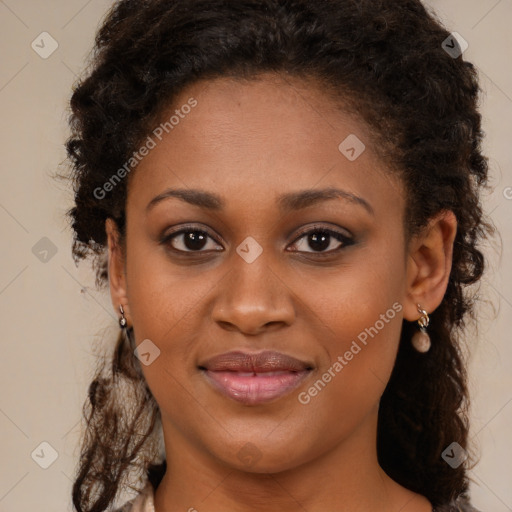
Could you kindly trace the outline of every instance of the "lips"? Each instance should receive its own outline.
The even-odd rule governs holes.
[[[199,365],[201,367],[211,371],[257,372],[258,373],[278,371],[301,371],[313,367],[308,363],[287,355],[273,351],[264,351],[259,353],[253,354],[240,351],[235,351],[222,354],[214,357]]]
[[[209,384],[223,395],[247,405],[253,405],[271,401],[287,394],[304,380],[313,368],[312,364],[282,353],[273,351],[265,351],[255,354],[238,351],[233,351],[216,356],[202,363],[198,367],[202,372]]]

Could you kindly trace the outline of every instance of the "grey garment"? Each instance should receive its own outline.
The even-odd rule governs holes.
[[[481,512],[473,507],[470,502],[469,499],[461,495],[455,500],[452,503],[440,506],[434,508],[433,512]]]
[[[469,500],[463,496],[459,496],[456,500],[449,504],[442,505],[437,507],[434,507],[433,512],[481,512],[472,506]],[[132,499],[121,507],[112,512],[131,512],[131,510],[134,499]]]
[[[130,500],[130,501],[126,503],[120,508],[118,508],[111,512],[130,512],[130,511],[132,507],[133,500]]]
[[[111,512],[131,512],[132,510],[133,503],[135,500],[135,498],[133,498],[121,506],[121,507],[114,510]]]

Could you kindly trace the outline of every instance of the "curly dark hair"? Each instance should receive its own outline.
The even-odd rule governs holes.
[[[478,287],[471,286],[481,278],[485,264],[479,244],[495,230],[483,215],[479,194],[487,186],[488,160],[480,151],[483,134],[478,106],[480,90],[476,68],[461,55],[450,55],[443,44],[451,35],[438,18],[418,0],[140,0],[122,0],[115,3],[98,32],[88,74],[76,84],[71,100],[70,133],[67,149],[76,204],[67,213],[74,229],[73,256],[76,261],[92,256],[98,287],[107,286],[105,219],[115,219],[125,248],[125,205],[130,179],[123,179],[101,199],[96,192],[129,159],[160,120],[178,93],[197,80],[226,76],[250,80],[265,72],[312,80],[366,122],[386,165],[400,176],[406,191],[406,232],[407,240],[443,209],[454,211],[458,224],[449,283],[441,305],[431,315],[432,350],[420,355],[409,344],[415,324],[404,320],[395,367],[380,402],[377,445],[379,464],[396,482],[428,498],[436,507],[468,493],[467,471],[473,458],[468,441],[468,395],[462,333],[469,319],[474,319]],[[133,356],[133,346],[120,333],[110,365],[107,358],[99,365],[83,410],[87,425],[73,489],[73,504],[79,512],[101,512],[116,500],[127,472],[137,469],[156,486],[167,468],[154,442],[158,435],[159,408],[144,379],[138,359]],[[454,440],[471,454],[466,463],[452,469],[440,455]]]

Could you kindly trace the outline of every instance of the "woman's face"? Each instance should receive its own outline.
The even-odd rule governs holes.
[[[391,374],[398,347],[406,294],[407,260],[403,230],[404,194],[400,183],[377,157],[366,126],[336,109],[334,103],[313,87],[268,75],[261,80],[245,83],[224,79],[199,82],[183,91],[175,101],[165,128],[157,127],[145,142],[148,153],[130,177],[126,210],[127,226],[125,301],[129,325],[133,325],[137,345],[143,342],[142,369],[161,411],[166,447],[176,461],[187,457],[255,472],[277,472],[304,464],[352,439],[353,448],[374,442],[378,403]],[[265,351],[273,351],[299,360],[295,366],[280,356],[250,358]],[[212,358],[236,350],[238,357],[229,355],[211,363]]]

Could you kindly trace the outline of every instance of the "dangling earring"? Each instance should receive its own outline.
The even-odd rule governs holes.
[[[429,316],[425,310],[418,303],[418,312],[422,315],[417,321],[419,326],[419,330],[414,333],[411,340],[412,344],[417,351],[421,353],[425,353],[428,352],[431,346],[431,341],[429,336],[426,330],[430,322]]]
[[[124,315],[124,310],[122,305],[120,305],[119,308],[122,316],[121,317],[119,320],[119,324],[122,329],[126,328],[127,326],[127,321]]]

